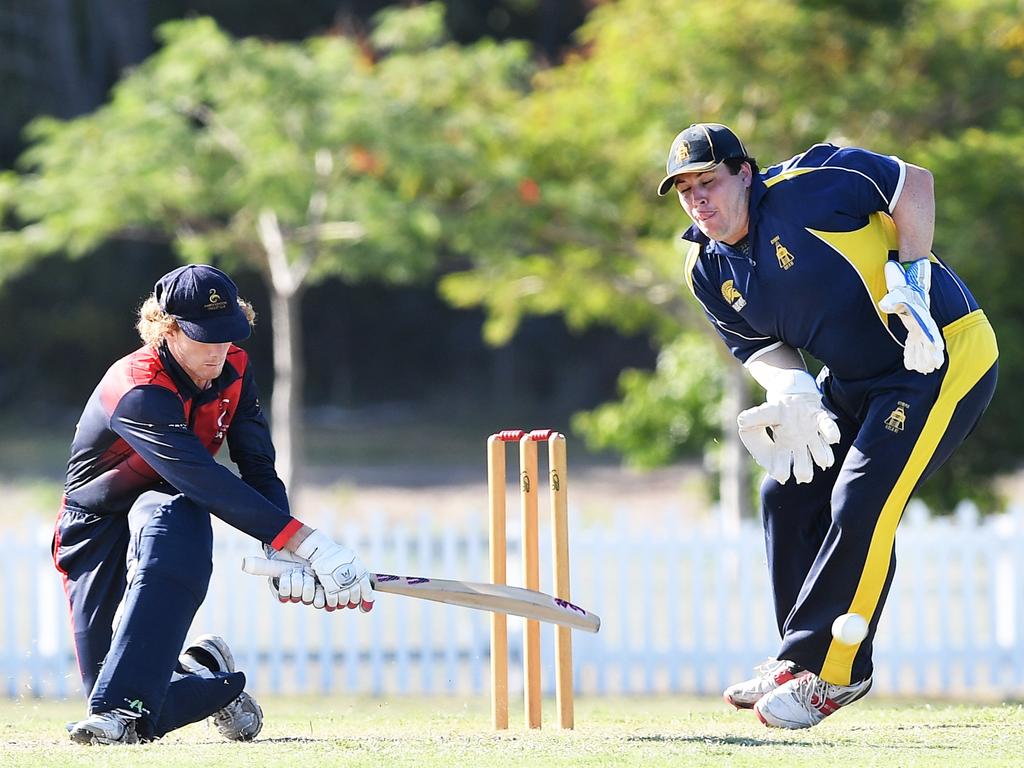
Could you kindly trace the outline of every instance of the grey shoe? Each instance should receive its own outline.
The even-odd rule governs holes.
[[[263,714],[261,708],[252,696],[244,691],[230,703],[213,715],[214,722],[219,732],[224,738],[234,741],[251,741],[258,735],[262,728],[263,722]]]
[[[135,727],[136,714],[121,710],[115,710],[107,712],[94,713],[85,719],[72,725],[69,730],[71,742],[81,744],[135,744],[139,742]]]
[[[263,726],[263,716],[262,709],[251,695],[243,691],[238,697],[214,714],[213,719],[218,731],[224,738],[234,741],[250,741],[257,736]],[[201,675],[216,672],[230,673],[236,671],[234,658],[225,640],[217,635],[205,634],[195,637],[179,658],[179,664],[188,672]]]

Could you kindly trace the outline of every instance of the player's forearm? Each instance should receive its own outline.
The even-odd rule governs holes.
[[[932,174],[924,168],[907,164],[906,169],[907,173],[902,192],[892,213],[892,217],[897,229],[899,244],[900,261],[905,263],[930,256],[933,242],[935,219],[935,205],[934,186]]]
[[[783,344],[762,354],[747,362],[745,366],[753,378],[767,391],[777,391],[784,387],[784,379],[792,378],[795,372],[799,372],[809,376],[806,372],[806,367],[800,352],[791,346]]]

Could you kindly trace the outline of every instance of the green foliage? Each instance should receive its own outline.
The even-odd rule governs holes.
[[[722,369],[715,351],[711,346],[715,342],[701,334],[687,333],[661,349],[654,372],[624,370],[619,381],[621,401],[605,404],[589,412],[577,414],[573,419],[572,428],[583,435],[589,448],[595,450],[612,449],[624,455],[630,465],[640,468],[654,468],[687,455],[699,454],[713,438],[720,434],[719,397],[722,387]]]
[[[400,49],[406,51],[424,50],[443,42],[445,37],[444,6],[439,3],[431,3],[407,9],[385,8],[374,16],[375,28],[371,35],[371,43],[379,50]]]
[[[158,29],[162,47],[116,86],[110,102],[94,113],[69,122],[40,118],[29,127],[30,148],[20,160],[21,175],[0,180],[0,214],[21,226],[0,237],[0,264],[21,266],[32,256],[62,250],[77,257],[112,237],[168,238],[186,259],[247,263],[267,273],[266,215],[274,216],[289,265],[305,265],[312,280],[335,274],[348,281],[410,282],[432,276],[441,255],[475,247],[495,235],[470,217],[494,185],[501,183],[501,166],[493,162],[508,130],[506,118],[528,82],[529,64],[523,46],[485,43],[466,48],[438,42],[442,7],[427,5],[407,11],[382,13],[375,39],[388,50],[369,51],[358,40],[341,37],[313,38],[300,44],[229,38],[209,19],[169,22]]]

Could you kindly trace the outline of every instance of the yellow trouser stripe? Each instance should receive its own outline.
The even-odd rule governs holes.
[[[932,457],[952,418],[956,406],[994,364],[998,356],[995,335],[983,312],[977,310],[944,327],[943,331],[949,358],[949,367],[932,410],[905,466],[884,505],[875,527],[860,580],[848,612],[860,614],[869,620],[874,615],[888,571],[897,526],[910,495]],[[851,670],[859,645],[846,645],[832,639],[820,676],[832,684],[850,685]]]

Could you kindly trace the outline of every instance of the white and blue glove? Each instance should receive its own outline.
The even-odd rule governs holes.
[[[931,280],[931,263],[927,257],[903,264],[893,261],[886,262],[884,270],[888,292],[879,302],[879,308],[886,313],[896,313],[908,330],[904,350],[904,364],[907,369],[927,374],[940,368],[944,362],[944,340],[930,312],[929,292]]]
[[[834,455],[831,445],[840,441],[840,430],[832,415],[822,407],[821,396],[813,377],[804,370],[789,369],[780,372],[776,379],[777,387],[767,391],[767,403],[742,411],[738,417],[739,436],[753,458],[778,482],[784,484],[789,480],[791,472],[797,483],[808,483],[813,479],[814,465],[826,470],[834,464]]]

